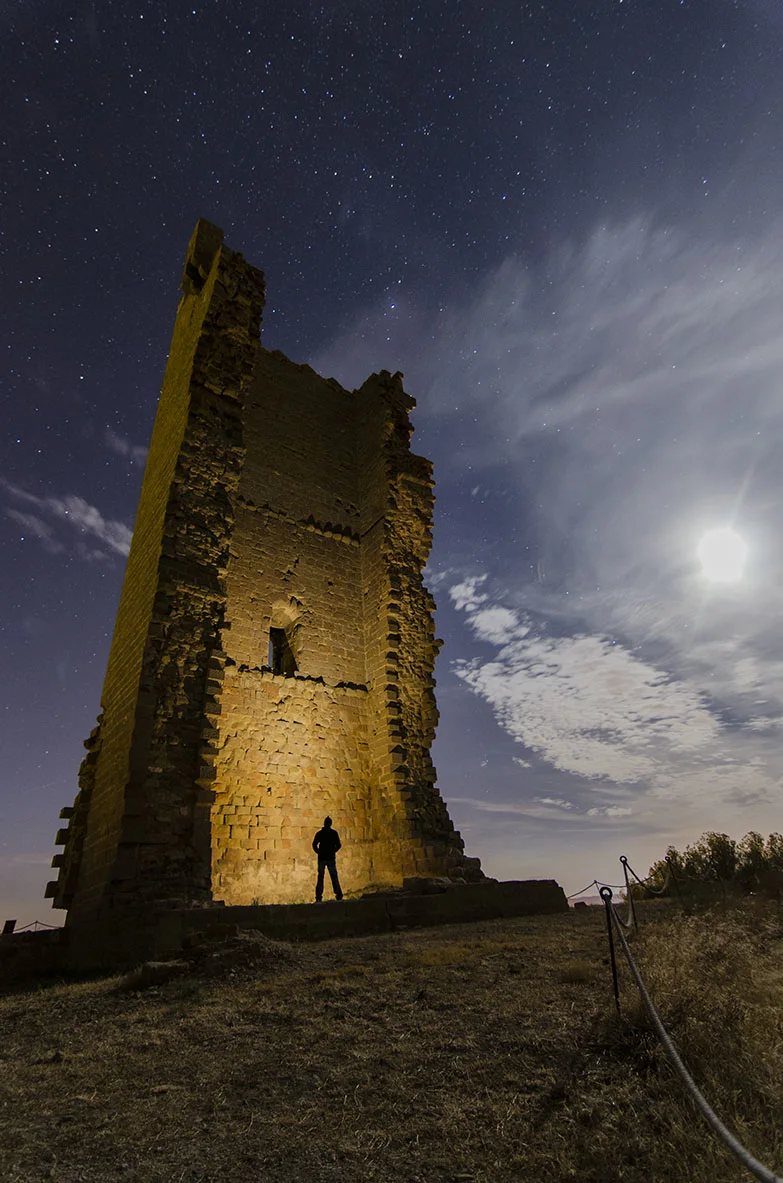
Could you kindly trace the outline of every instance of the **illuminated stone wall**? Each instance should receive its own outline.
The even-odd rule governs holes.
[[[221,231],[201,221],[189,247],[180,302],[104,687],[101,723],[90,739],[77,797],[56,863],[61,873],[47,893],[76,916],[127,901],[262,903],[310,899],[313,892],[312,836],[329,812],[344,841],[339,863],[347,894],[393,885],[412,875],[480,875],[475,860],[467,860],[438,791],[429,753],[437,717],[432,674],[436,650],[431,602],[420,576],[430,545],[433,497],[430,464],[409,450],[411,400],[397,376],[382,372],[354,393],[260,346],[263,275],[223,245]],[[284,638],[285,664],[270,656],[270,638]]]

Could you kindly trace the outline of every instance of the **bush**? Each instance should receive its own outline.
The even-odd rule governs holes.
[[[667,849],[665,857],[652,864],[648,876],[648,886],[655,893],[669,896],[694,890],[697,886],[718,885],[732,887],[746,892],[767,891],[778,895],[783,885],[783,836],[774,832],[766,839],[758,832],[750,831],[739,842],[722,833],[705,832],[697,842],[687,845],[683,853],[671,846]],[[638,896],[645,893],[638,885],[633,894]]]

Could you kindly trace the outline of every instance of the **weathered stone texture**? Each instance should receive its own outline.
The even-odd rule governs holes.
[[[437,788],[429,753],[437,718],[432,672],[437,649],[429,595],[421,574],[430,546],[433,498],[431,464],[409,451],[411,406],[398,375],[376,374],[354,393],[261,347],[257,335],[263,301],[263,275],[223,245],[221,231],[201,221],[189,247],[183,287],[104,687],[102,723],[91,740],[55,886],[54,905],[73,908],[73,917],[141,901],[280,903],[310,898],[313,886],[312,836],[328,811],[344,839],[340,874],[355,894],[418,875],[479,875],[476,860],[467,860]]]

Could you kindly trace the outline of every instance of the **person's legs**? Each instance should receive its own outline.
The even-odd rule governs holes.
[[[336,862],[333,857],[327,864],[330,876],[332,886],[336,899],[341,900],[342,898],[342,892],[336,867]]]
[[[324,873],[326,862],[319,857],[318,860],[318,871],[315,896],[316,902],[320,902],[322,900],[324,884]]]

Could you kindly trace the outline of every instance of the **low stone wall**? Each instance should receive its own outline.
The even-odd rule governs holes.
[[[205,940],[217,940],[235,935],[238,930],[257,930],[274,939],[290,941],[310,941],[422,927],[569,911],[563,889],[553,880],[495,882],[486,880],[474,884],[456,885],[430,893],[426,886],[414,891],[381,893],[339,902],[173,909],[115,916],[111,922],[97,920],[87,931],[70,933],[68,967],[76,971],[127,968],[146,960],[166,959]]]
[[[233,927],[258,930],[275,939],[306,941],[403,929],[565,911],[569,910],[563,891],[555,881],[512,881],[503,883],[487,882],[454,887],[437,894],[388,893],[342,902],[331,901],[315,904],[209,909],[181,914],[184,941],[193,940],[206,931],[214,934]]]
[[[65,929],[0,935],[0,994],[32,980],[38,980],[64,971],[66,952]]]

